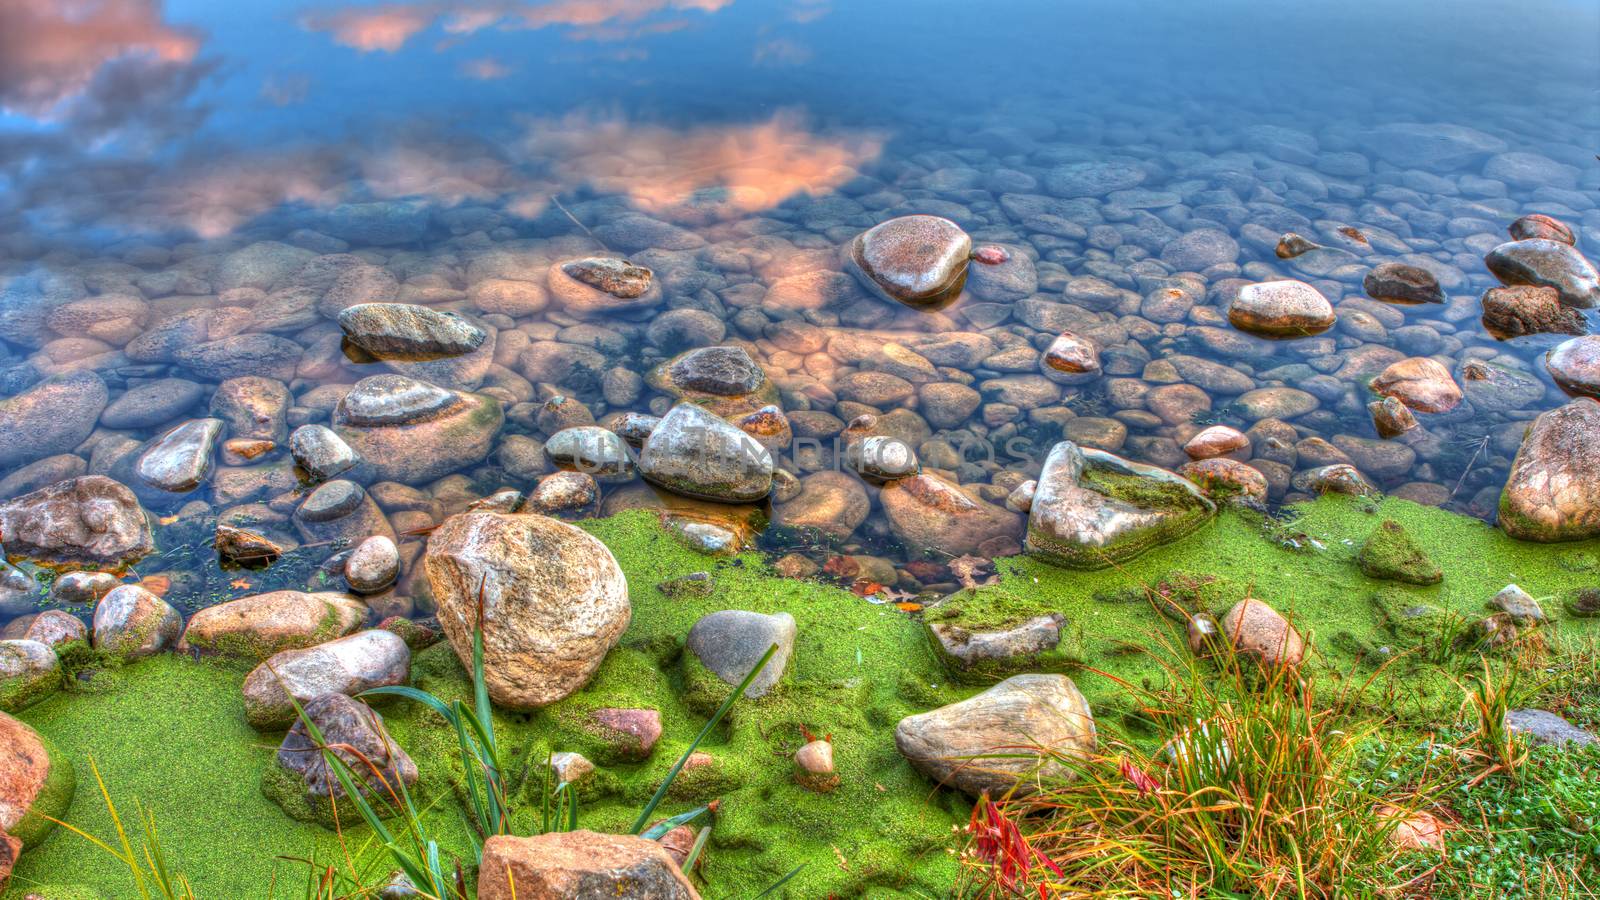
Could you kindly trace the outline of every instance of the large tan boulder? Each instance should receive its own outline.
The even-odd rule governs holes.
[[[64,817],[76,786],[73,766],[28,725],[4,713],[0,713],[0,834],[9,834],[28,846],[35,845],[48,834],[54,824],[51,820]]]
[[[1600,478],[1595,478],[1595,460],[1600,457],[1600,402],[1587,398],[1580,398],[1540,415],[1529,430],[1515,458],[1499,504],[1499,523],[1507,535],[1526,540],[1548,542],[1579,540],[1600,536]]]
[[[332,592],[309,593],[291,590],[282,590],[244,597],[198,611],[190,619],[179,646],[180,651],[192,650],[260,661],[284,650],[314,646],[348,634],[365,623],[369,612],[365,603],[353,596]]]
[[[698,900],[699,895],[661,843],[630,835],[616,835],[583,830],[530,837],[492,836],[484,845],[477,895],[478,900],[585,900],[592,898],[626,898],[630,900]]]
[[[915,768],[934,780],[976,796],[986,791],[995,796],[1015,788],[1019,794],[1035,790],[1039,779],[1070,777],[1070,770],[1057,760],[1063,756],[1084,758],[1094,751],[1096,731],[1089,705],[1070,678],[1056,674],[1026,674],[1013,676],[966,700],[902,719],[895,731],[896,746]],[[1045,754],[1052,756],[1041,764]]]
[[[586,684],[631,621],[631,610],[625,576],[610,550],[593,536],[565,522],[539,515],[469,512],[449,518],[431,534],[423,561],[443,630],[464,666],[471,666],[474,629],[478,624],[481,589],[486,680],[492,701],[510,709],[533,709],[561,700]]]

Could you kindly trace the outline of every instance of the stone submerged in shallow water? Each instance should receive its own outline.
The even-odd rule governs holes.
[[[377,479],[420,485],[486,459],[504,420],[499,401],[484,395],[451,391],[403,375],[373,375],[358,382],[339,403],[333,414],[333,431],[370,466]]]
[[[586,684],[632,619],[626,580],[612,553],[599,540],[570,525],[544,516],[473,512],[450,517],[431,534],[423,561],[445,634],[464,665],[471,665],[473,630],[478,620],[480,586],[488,614],[483,623],[486,679],[492,699],[503,707],[525,710],[544,706],[566,697]]]
[[[1600,458],[1600,402],[1587,398],[1580,398],[1540,415],[1529,429],[1512,463],[1511,470],[1499,503],[1499,525],[1508,535],[1520,539],[1544,542],[1579,540],[1600,536],[1600,478],[1595,478],[1595,460]]]
[[[1169,471],[1129,461],[1101,450],[1081,448],[1068,440],[1055,445],[1044,464],[1031,505],[1026,542],[1027,553],[1069,568],[1094,569],[1131,559],[1150,548],[1183,537],[1206,523],[1217,507],[1189,481]]]
[[[699,900],[699,895],[662,843],[637,837],[580,830],[546,834],[535,837],[491,836],[484,844],[478,879],[478,900],[506,900],[538,898],[581,900],[585,898],[637,898],[641,900]]]
[[[1600,336],[1585,336],[1566,341],[1549,351],[1545,359],[1546,369],[1561,388],[1570,395],[1600,398]]]
[[[1040,357],[1039,370],[1048,379],[1065,384],[1079,384],[1089,380],[1101,372],[1101,363],[1098,349],[1093,342],[1069,332],[1063,332],[1054,339]]]
[[[413,359],[457,356],[471,352],[483,344],[487,336],[482,329],[456,314],[411,304],[393,303],[367,303],[346,307],[338,314],[338,324],[350,341],[378,359]]]
[[[971,239],[959,226],[947,219],[926,215],[911,215],[888,220],[859,235],[849,246],[846,255],[847,267],[868,290],[885,299],[910,305],[936,304],[954,295],[962,286],[971,252]]]
[[[119,482],[101,475],[88,475],[64,481],[0,504],[0,529],[7,553],[47,564],[74,564],[95,567],[121,568],[144,557],[156,549],[147,519],[133,492]]]
[[[289,437],[289,451],[296,464],[314,481],[323,481],[334,478],[354,468],[361,463],[361,458],[347,443],[328,427],[318,424],[307,424],[296,429]]]
[[[1580,309],[1589,309],[1600,305],[1600,275],[1589,261],[1570,244],[1546,239],[1530,239],[1499,244],[1485,256],[1485,265],[1503,284],[1546,286],[1557,290],[1563,305]]]
[[[675,406],[652,431],[639,456],[638,466],[640,474],[653,484],[690,496],[722,502],[750,502],[766,497],[772,486],[773,460],[770,452],[747,434],[697,404],[684,402]]]
[[[1447,301],[1436,276],[1427,270],[1417,266],[1394,262],[1384,262],[1370,270],[1363,278],[1363,288],[1368,296],[1381,301],[1400,304],[1441,304]]]
[[[13,397],[0,400],[0,470],[75,450],[91,433],[108,402],[109,394],[104,381],[93,372],[75,372],[46,380]]]
[[[1280,280],[1247,285],[1241,288],[1228,310],[1228,319],[1236,328],[1264,336],[1284,338],[1307,337],[1322,333],[1335,325],[1336,315],[1330,302],[1313,286],[1302,281]]]
[[[1380,400],[1375,400],[1368,403],[1368,410],[1376,430],[1380,437],[1386,439],[1396,437],[1418,427],[1418,422],[1410,409],[1396,397],[1385,397]]]
[[[607,257],[588,257],[554,264],[548,270],[546,282],[550,295],[566,312],[582,317],[587,317],[650,308],[662,302],[664,295],[651,270],[622,259]]]
[[[952,556],[976,554],[997,541],[1004,552],[1014,553],[1022,528],[1021,516],[978,498],[972,490],[925,473],[889,482],[879,494],[879,501],[893,533],[915,553],[928,549]]]
[[[975,796],[987,792],[995,797],[1014,789],[1019,796],[1035,792],[1041,781],[1070,778],[1074,772],[1060,758],[1085,758],[1095,750],[1096,730],[1088,704],[1071,679],[1057,674],[1024,674],[1013,676],[972,698],[900,720],[895,731],[895,745],[912,766],[933,780]],[[1052,755],[1046,757],[1025,748],[1035,745]],[[992,753],[992,759],[974,759]]]
[[[593,425],[564,428],[551,434],[544,446],[545,455],[555,467],[587,475],[600,482],[617,483],[629,481],[635,476],[633,459],[624,440],[615,432]]]

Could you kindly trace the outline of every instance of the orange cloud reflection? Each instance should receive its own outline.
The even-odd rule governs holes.
[[[84,91],[101,68],[114,60],[137,55],[164,63],[192,62],[201,44],[195,32],[163,24],[159,0],[5,0],[0,3],[0,108],[36,117],[47,117],[60,103]]]
[[[735,0],[555,0],[545,3],[520,3],[513,0],[470,0],[461,3],[427,2],[414,4],[394,3],[376,6],[353,6],[327,13],[310,14],[301,20],[307,30],[328,32],[337,43],[366,52],[379,50],[395,53],[411,38],[438,22],[445,32],[461,37],[489,27],[532,30],[561,25],[581,30],[573,36],[588,39],[623,39],[641,32],[628,27],[658,13],[715,13]]]
[[[568,189],[585,185],[599,192],[628,196],[642,210],[686,221],[724,219],[771,207],[796,194],[821,194],[856,176],[858,165],[877,156],[883,146],[880,136],[860,134],[825,136],[810,132],[794,115],[780,114],[763,123],[698,127],[687,130],[583,116],[535,123],[525,144],[528,156],[548,161],[555,179]]]
[[[442,10],[432,5],[390,4],[376,7],[352,7],[328,13],[307,15],[301,24],[310,31],[328,31],[337,43],[366,52],[379,51],[396,52],[413,36],[429,27]]]

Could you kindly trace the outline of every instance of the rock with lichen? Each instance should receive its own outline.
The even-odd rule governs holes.
[[[1372,578],[1422,585],[1436,584],[1443,580],[1444,575],[1441,569],[1398,522],[1386,520],[1366,539],[1357,556],[1357,562],[1363,573]]]

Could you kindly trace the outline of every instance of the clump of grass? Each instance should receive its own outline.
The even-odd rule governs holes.
[[[1041,897],[1255,897],[1346,898],[1391,895],[1428,872],[1426,863],[1408,864],[1391,834],[1398,824],[1430,800],[1434,788],[1425,770],[1411,784],[1371,786],[1362,778],[1375,728],[1352,721],[1353,704],[1345,696],[1319,707],[1312,686],[1289,668],[1262,669],[1223,646],[1208,664],[1167,646],[1150,651],[1165,671],[1166,683],[1153,689],[1124,685],[1135,697],[1150,738],[1108,741],[1092,758],[1054,757],[1071,775],[1046,781],[1041,793],[1000,802],[1005,814],[1022,820],[1030,844],[1061,873],[1036,865],[1031,870]],[[999,869],[968,849],[965,891],[976,896],[1010,896]]]
[[[1515,780],[1528,757],[1527,742],[1508,728],[1504,719],[1520,697],[1520,672],[1517,666],[1507,666],[1503,674],[1497,675],[1486,657],[1481,659],[1481,672],[1474,675],[1462,686],[1465,694],[1463,709],[1471,711],[1473,728],[1470,734],[1471,754],[1486,764],[1474,781],[1481,781],[1498,772]]]

